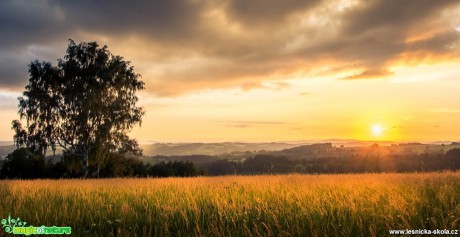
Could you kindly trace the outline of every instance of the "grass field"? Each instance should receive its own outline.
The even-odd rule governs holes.
[[[389,174],[325,175],[242,176],[183,178],[149,179],[58,180],[12,181],[0,181],[0,218],[19,217],[30,225],[39,226],[72,226],[72,236],[377,236],[388,235],[390,229],[460,229],[460,173],[447,172],[445,173]],[[7,235],[1,230],[0,235]]]

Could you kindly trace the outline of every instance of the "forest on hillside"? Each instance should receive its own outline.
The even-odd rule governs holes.
[[[428,146],[420,144],[403,144],[392,146],[379,146],[375,144],[369,147],[336,147],[329,143],[306,145],[275,151],[239,152],[222,154],[218,156],[200,155],[174,156],[162,156],[142,157],[130,155],[111,154],[103,163],[89,163],[90,176],[94,178],[113,177],[180,177],[203,176],[272,174],[288,174],[292,173],[309,174],[344,173],[412,172],[421,172],[451,170],[460,170],[460,150],[456,143],[447,146],[448,150],[444,151],[445,146]],[[44,156],[26,148],[20,148],[9,154],[1,163],[0,178],[76,178],[81,176],[82,168],[79,157],[66,155]]]

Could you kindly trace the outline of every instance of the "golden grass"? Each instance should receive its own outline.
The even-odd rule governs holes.
[[[242,176],[152,179],[53,180],[15,181],[0,181],[0,218],[5,218],[10,214],[36,226],[72,226],[73,236],[375,236],[388,235],[389,229],[460,229],[460,173],[447,172],[443,173],[389,174]]]

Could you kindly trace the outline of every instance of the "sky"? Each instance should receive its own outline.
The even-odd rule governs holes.
[[[146,0],[142,1],[100,0],[85,1],[55,0],[3,0],[0,4],[0,141],[12,140],[11,120],[17,119],[17,101],[28,81],[27,64],[36,59],[53,63],[64,56],[69,38],[77,42],[96,42],[100,45],[107,45],[112,54],[124,56],[141,76],[147,88],[139,93],[139,104],[147,110],[141,126],[133,129],[129,135],[142,142],[212,142],[235,141],[253,142],[302,141],[317,139],[352,139],[376,141],[460,141],[460,2],[456,0],[414,0],[410,1],[390,0],[282,0]]]

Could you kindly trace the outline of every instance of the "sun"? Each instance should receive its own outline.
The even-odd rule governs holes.
[[[371,130],[373,134],[373,135],[377,136],[381,136],[383,135],[383,131],[386,130],[379,124],[374,124],[371,128]]]

